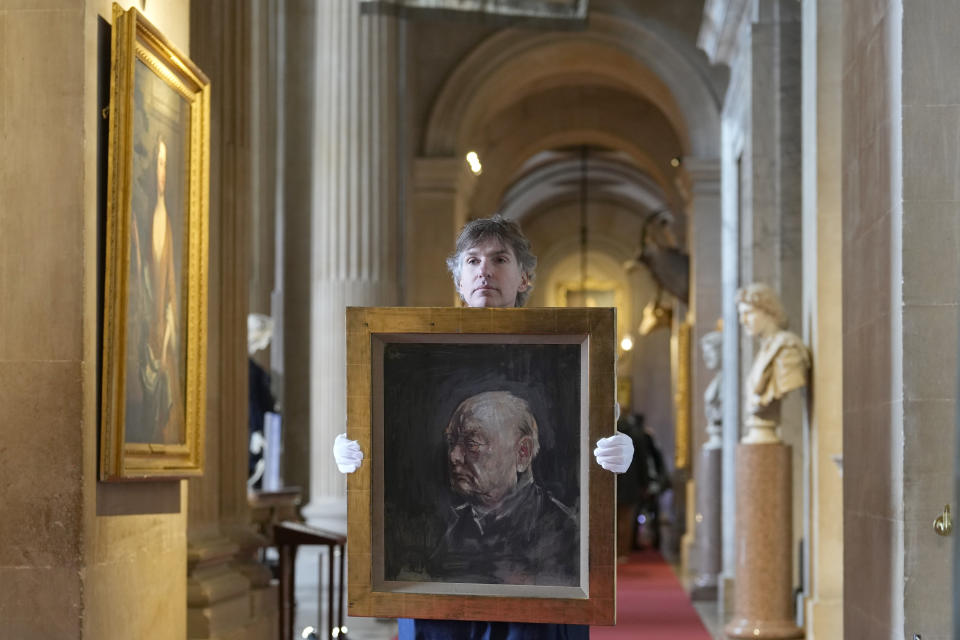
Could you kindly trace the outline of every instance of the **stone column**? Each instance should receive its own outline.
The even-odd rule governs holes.
[[[724,612],[733,604],[730,597],[735,573],[735,519],[736,495],[734,467],[736,445],[739,441],[740,419],[740,333],[736,301],[736,293],[740,283],[739,260],[741,191],[743,187],[740,172],[741,163],[734,156],[729,140],[724,143],[724,201],[721,233],[722,247],[723,329],[722,362],[723,379],[727,381],[722,390],[722,402],[721,513],[722,578],[718,580],[718,607]]]
[[[724,629],[728,638],[742,639],[779,640],[803,638],[803,631],[794,623],[791,581],[792,538],[791,459],[790,447],[781,443],[742,444],[737,447],[737,529],[739,537],[736,556],[736,585],[734,615]]]
[[[693,332],[691,341],[692,365],[691,412],[693,424],[701,424],[704,413],[703,394],[716,373],[708,370],[699,354],[699,346],[702,336],[715,330],[722,313],[722,269],[720,162],[716,159],[686,158],[683,165],[691,179],[693,196],[690,208],[690,231],[691,277],[690,308],[693,318]],[[705,429],[697,428],[693,436],[692,448],[696,451],[709,440]]]
[[[792,0],[760,0],[758,22],[752,24],[751,187],[751,206],[741,232],[742,261],[740,283],[765,282],[778,292],[788,318],[794,323],[801,317],[802,283],[802,218],[801,211],[802,135],[800,113],[801,86],[800,47],[800,5]],[[795,403],[785,403],[781,417],[786,443],[793,444],[793,434],[800,434],[800,403],[798,394]],[[742,354],[744,362],[752,361],[752,345],[746,344]]]
[[[329,0],[317,5],[316,129],[314,133],[313,224],[312,228],[310,378],[311,392],[310,503],[303,513],[312,520],[331,512],[345,513],[345,481],[333,463],[331,451],[335,435],[346,430],[345,307],[392,305],[399,302],[397,265],[398,211],[398,147],[397,20],[393,16],[374,13],[361,16],[355,0]]]
[[[275,338],[278,349],[271,354],[272,369],[281,376],[279,397],[283,419],[283,480],[286,485],[300,487],[305,501],[309,500],[310,478],[310,365],[308,348],[311,334],[310,312],[311,208],[314,155],[312,133],[316,125],[313,118],[303,115],[315,112],[315,28],[317,3],[312,0],[281,0],[278,14],[278,110],[277,117],[278,153],[277,200],[281,242],[279,294],[273,301],[281,311]]]
[[[715,441],[706,443],[701,450],[696,469],[697,479],[695,527],[695,564],[690,568],[693,574],[690,595],[693,600],[708,600],[717,598],[719,576],[722,571],[721,506],[722,450],[718,432]]]
[[[745,207],[740,230],[740,285],[758,282],[769,284],[779,294],[788,318],[795,324],[802,319],[802,244],[801,181],[802,169],[800,4],[792,0],[760,0],[757,17],[751,28],[750,178],[749,207]],[[792,503],[795,513],[800,513],[802,506],[803,403],[805,394],[792,394],[783,401],[780,423],[783,441],[790,446],[793,454]],[[742,363],[752,362],[754,353],[753,340],[741,340],[740,356]],[[792,549],[796,549],[802,537],[801,518],[793,518]],[[791,583],[799,583],[800,576],[791,576]],[[737,384],[738,394],[742,388],[743,378]],[[747,368],[742,368],[740,376],[746,376]]]
[[[208,345],[207,436],[204,476],[189,481],[188,540],[188,593],[187,636],[193,638],[225,637],[254,639],[275,637],[277,596],[267,568],[256,561],[254,552],[265,543],[250,526],[246,486],[248,455],[248,391],[247,362],[248,262],[252,202],[255,197],[251,183],[252,151],[250,144],[252,83],[250,71],[251,11],[253,0],[234,2],[222,0],[191,5],[192,57],[211,79],[210,210]]]
[[[802,247],[801,186],[801,128],[800,5],[792,0],[760,0],[758,21],[752,25],[752,169],[751,217],[743,230],[743,243],[751,248],[745,255],[741,283],[765,282],[778,291],[788,317],[792,319],[801,318]],[[789,428],[790,424],[785,415],[781,421]]]
[[[689,243],[691,259],[690,309],[693,320],[690,351],[691,363],[690,413],[692,425],[701,425],[704,412],[703,395],[714,374],[707,370],[700,355],[700,339],[707,333],[716,329],[716,324],[721,315],[722,294],[721,261],[721,221],[720,162],[716,159],[686,158],[683,165],[692,183],[691,192]],[[691,444],[693,475],[689,483],[695,494],[687,501],[691,508],[701,502],[699,492],[704,483],[699,470],[700,451],[707,440],[706,430],[699,426],[692,428]],[[684,570],[698,572],[698,560],[690,554],[694,549],[695,531],[697,518],[695,513],[687,521],[687,530],[682,540],[681,555]],[[719,500],[718,491],[714,497]]]
[[[279,0],[264,0],[251,6],[251,80],[253,88],[251,95],[251,125],[250,144],[253,154],[250,180],[254,198],[251,204],[249,303],[249,312],[269,315],[281,328],[283,319],[282,308],[274,308],[274,300],[282,302],[282,290],[277,268],[278,254],[282,256],[282,244],[278,243],[277,231],[282,229],[282,213],[277,206],[279,156],[278,133],[278,111],[283,102],[280,96],[284,80],[278,61],[279,15]],[[275,339],[279,332],[275,329],[270,345],[251,357],[266,370],[270,372],[274,345],[280,345],[278,351],[282,352],[282,343]],[[279,364],[282,371],[282,357]]]
[[[805,501],[803,528],[809,550],[804,565],[805,626],[810,639],[843,638],[843,492],[841,472],[835,458],[843,452],[843,370],[842,281],[835,275],[842,272],[841,133],[842,5],[824,0],[803,1],[803,142],[804,150],[803,181],[804,341],[811,346],[813,362],[811,385],[815,402],[809,407],[804,487],[809,496]]]

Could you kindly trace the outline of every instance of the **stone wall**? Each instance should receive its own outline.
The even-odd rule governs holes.
[[[944,0],[917,5],[902,3],[852,3],[844,13],[843,120],[844,375],[845,532],[859,537],[859,544],[845,546],[845,631],[848,638],[949,637],[952,549],[949,539],[936,536],[931,524],[952,497],[957,342],[958,264],[960,193],[957,184],[960,115],[955,65],[956,45],[944,26],[960,18],[960,7]]]
[[[858,533],[858,544],[845,547],[844,626],[845,638],[901,638],[903,602],[903,573],[899,564],[903,549],[902,368],[900,237],[900,132],[893,119],[896,106],[892,79],[899,66],[899,19],[892,3],[851,2],[844,12],[843,97],[843,244],[844,446],[844,531]]]
[[[81,3],[65,0],[37,6],[0,1],[0,83],[3,99],[0,115],[0,140],[7,151],[0,163],[0,316],[0,428],[3,432],[0,462],[4,517],[0,530],[0,636],[22,638],[178,638],[186,632],[186,577],[185,512],[181,482],[105,486],[97,483],[98,307],[98,177],[105,168],[105,149],[99,149],[98,64],[109,54],[109,2]],[[185,51],[188,28],[188,1],[157,5],[158,15],[149,16]]]
[[[960,46],[948,26],[960,23],[960,6],[952,0],[933,0],[922,4],[903,2],[902,33],[902,95],[893,92],[893,123],[902,118],[902,194],[901,228],[902,292],[903,472],[903,539],[904,629],[894,629],[896,637],[950,638],[951,634],[952,539],[936,535],[931,523],[953,499],[954,453],[958,341],[958,303],[960,299],[960,148],[960,74],[956,64]]]

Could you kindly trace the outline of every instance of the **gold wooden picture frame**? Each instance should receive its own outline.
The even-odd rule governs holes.
[[[675,424],[675,456],[674,463],[675,469],[687,469],[691,468],[692,444],[692,422],[690,412],[691,400],[690,396],[691,382],[691,348],[692,324],[686,321],[676,323],[670,344],[672,364],[672,383],[674,394]]]
[[[354,616],[399,617],[608,625],[616,623],[615,476],[593,462],[594,442],[615,432],[615,310],[611,308],[489,309],[455,308],[348,308],[347,313],[347,436],[358,441],[366,456],[360,468],[348,477],[348,610]],[[526,496],[539,496],[538,509],[527,510]],[[491,460],[510,460],[505,467],[492,470]]]
[[[202,474],[204,457],[207,304],[210,86],[204,74],[133,7],[127,12],[114,3],[111,55],[104,298],[103,356],[100,455],[100,479],[107,481],[182,477]]]

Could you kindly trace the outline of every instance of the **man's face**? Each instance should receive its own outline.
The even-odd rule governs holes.
[[[522,273],[513,251],[505,246],[497,239],[490,238],[482,241],[466,251],[461,255],[460,276],[457,289],[467,306],[472,307],[513,307],[516,303],[517,294],[528,289],[527,277]]]
[[[489,507],[495,506],[517,484],[517,462],[519,439],[514,425],[505,423],[501,412],[488,411],[489,407],[479,406],[464,410],[462,417],[455,416],[445,431],[451,488],[471,502]]]

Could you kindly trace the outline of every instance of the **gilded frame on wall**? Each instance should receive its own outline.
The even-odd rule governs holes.
[[[615,367],[614,308],[487,309],[451,308],[348,308],[347,313],[347,432],[366,453],[363,465],[348,477],[348,604],[350,615],[612,625],[615,621],[615,476],[593,463],[593,442],[614,432]],[[491,492],[490,478],[506,478],[510,486],[501,502],[487,510],[474,508]],[[527,450],[523,435],[504,444],[495,433],[517,434],[505,425],[532,424],[536,439]],[[486,462],[506,459],[512,462],[482,480],[478,471]],[[545,497],[529,512],[520,497],[524,492]],[[470,466],[462,461],[473,454]]]
[[[210,85],[204,74],[133,7],[127,12],[114,3],[111,55],[104,298],[103,361],[100,451],[100,479],[105,481],[185,477],[203,473],[206,378]]]
[[[691,465],[692,445],[692,424],[690,412],[691,374],[691,346],[692,326],[687,320],[676,323],[671,339],[672,379],[674,395],[675,421],[675,456],[674,463],[676,469],[689,469]]]
[[[557,305],[562,307],[573,306],[593,306],[579,303],[588,300],[591,293],[606,297],[612,295],[613,300],[602,300],[597,306],[614,306],[619,309],[624,308],[625,298],[622,284],[612,281],[589,278],[585,281],[560,282],[556,287]],[[577,304],[572,304],[574,296],[582,296],[587,300],[576,300]],[[603,302],[613,302],[612,305],[604,305]]]

